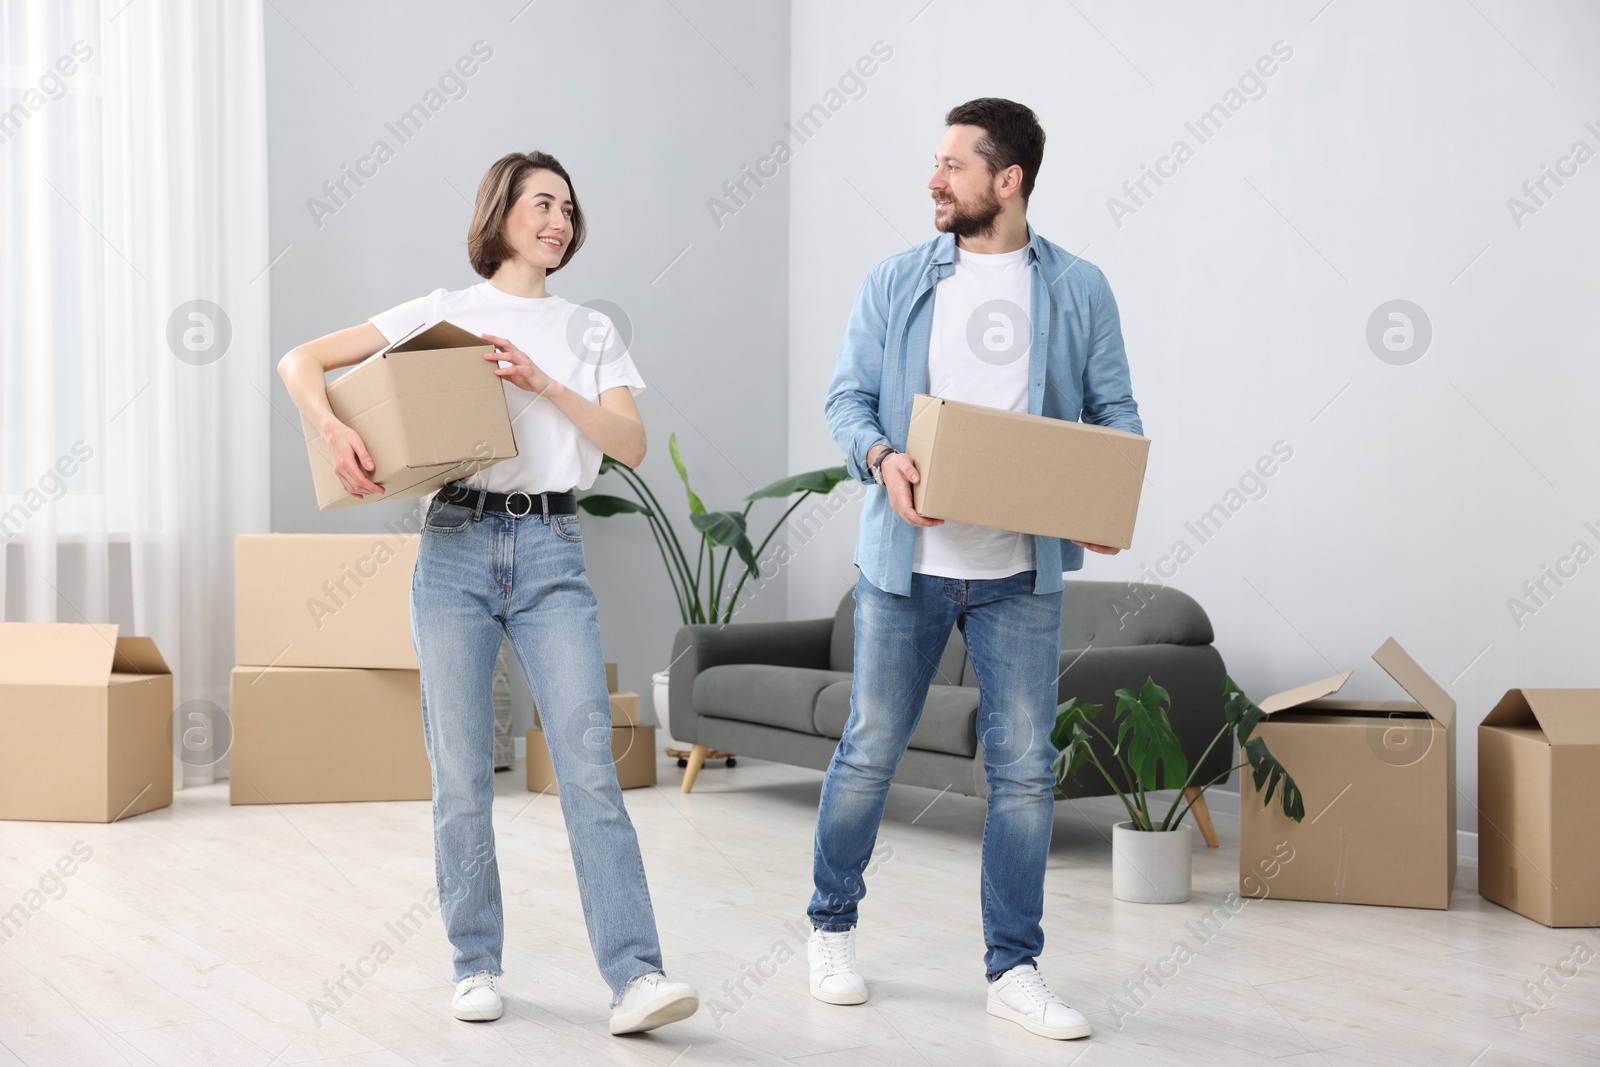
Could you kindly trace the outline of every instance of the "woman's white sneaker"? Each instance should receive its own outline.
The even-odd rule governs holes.
[[[1058,1040],[1089,1037],[1091,1027],[1086,1018],[1051,992],[1034,965],[1021,965],[1006,972],[989,985],[987,1011],[991,1015],[1017,1023],[1034,1034]]]
[[[698,1010],[699,998],[695,988],[687,983],[668,981],[663,973],[646,974],[633,981],[625,991],[622,999],[612,1011],[609,1027],[611,1034],[618,1035],[645,1031],[692,1016]]]
[[[489,972],[483,971],[468,976],[456,984],[452,1003],[453,1013],[457,1019],[465,1021],[487,1021],[499,1019],[503,1012],[502,1000],[497,988],[497,977]]]
[[[855,957],[855,929],[839,932],[814,929],[808,941],[808,955],[810,970],[810,989],[812,997],[830,1004],[849,1005],[864,1003],[868,998],[864,981],[858,970]]]

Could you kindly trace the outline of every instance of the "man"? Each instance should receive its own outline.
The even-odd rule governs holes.
[[[1042,947],[1043,883],[1054,815],[1051,732],[1056,708],[1063,571],[1081,568],[1084,548],[1109,554],[1116,549],[922,517],[912,506],[918,471],[903,450],[916,393],[1141,433],[1113,296],[1101,271],[1034,234],[1025,212],[1042,158],[1045,135],[1031,110],[1010,100],[982,97],[951,109],[929,183],[940,237],[879,262],[859,291],[826,401],[829,428],[855,478],[872,485],[862,514],[856,553],[855,666],[850,715],[826,775],[819,805],[809,946],[812,996],[832,1004],[862,1004],[868,995],[854,956],[857,909],[891,779],[920,718],[930,682],[952,626],[960,627],[979,684],[978,726],[990,789],[983,842],[981,891],[989,1013],[1056,1040],[1088,1036],[1088,1021],[1049,990],[1035,966]]]

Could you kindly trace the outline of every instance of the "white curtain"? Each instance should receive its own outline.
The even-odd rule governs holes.
[[[263,24],[261,0],[0,0],[0,193],[0,564],[0,617],[12,622],[117,622],[125,632],[152,636],[173,671],[176,703],[174,772],[180,784],[202,784],[225,772],[227,681],[232,661],[233,535],[269,529],[269,265]]]

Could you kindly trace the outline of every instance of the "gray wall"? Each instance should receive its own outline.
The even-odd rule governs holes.
[[[666,449],[674,431],[698,492],[713,507],[726,507],[787,471],[787,182],[781,174],[719,229],[705,203],[781,130],[788,102],[788,4],[716,4],[688,0],[585,4],[566,1],[414,5],[426,18],[397,18],[397,4],[277,0],[266,8],[271,218],[273,359],[295,345],[439,287],[461,288],[476,282],[463,252],[471,199],[483,170],[504,152],[539,148],[557,155],[572,174],[591,225],[588,244],[551,282],[552,291],[575,302],[604,298],[622,307],[634,326],[633,355],[650,388],[638,398],[652,445],[641,471],[686,530],[684,499]],[[619,662],[622,685],[649,697],[649,675],[665,666],[679,618],[663,569],[642,519],[585,520],[586,557],[600,603],[606,656]],[[294,406],[273,376],[272,525],[279,531],[377,531],[415,507],[399,500],[323,514],[316,510]],[[494,52],[413,138],[403,144],[384,126],[419,101],[480,40]],[[315,221],[307,202],[383,139],[395,152],[335,213]],[[741,619],[781,618],[787,601],[782,577],[766,587]],[[595,486],[621,492],[620,481],[607,476]]]
[[[945,108],[975,95],[1004,95],[1038,111],[1050,139],[1029,216],[1040,233],[1104,268],[1119,300],[1136,391],[1153,444],[1135,548],[1115,558],[1090,558],[1082,578],[1141,580],[1184,540],[1194,555],[1162,576],[1206,606],[1231,673],[1254,697],[1354,667],[1348,694],[1389,699],[1401,694],[1368,656],[1392,633],[1459,703],[1459,779],[1468,800],[1476,797],[1476,725],[1509,686],[1595,686],[1594,649],[1600,634],[1600,478],[1593,463],[1592,407],[1600,382],[1590,309],[1600,276],[1591,237],[1600,227],[1600,162],[1589,160],[1542,196],[1536,213],[1514,216],[1508,201],[1581,142],[1600,150],[1600,71],[1591,60],[1600,11],[1582,3],[1233,3],[1225,17],[1193,4],[899,2],[880,6],[818,0],[795,6],[791,76],[796,110],[878,37],[894,45],[894,59],[791,165],[790,465],[800,471],[839,455],[822,422],[822,401],[855,290],[872,263],[933,233],[926,188]],[[855,509],[849,508],[795,559],[789,590],[794,618],[827,614],[850,579]],[[1433,324],[1431,347],[1403,366],[1379,359],[1366,340],[1370,316],[1397,297],[1419,304]],[[1186,129],[1281,39],[1294,53],[1204,144]],[[1107,205],[1184,138],[1195,155],[1118,220]],[[1247,471],[1281,439],[1294,456],[1247,497],[1229,498]],[[1202,543],[1185,526],[1220,502],[1231,510],[1222,530]],[[1461,804],[1461,828],[1475,828],[1474,808]],[[977,28],[995,39],[965,48]],[[1523,588],[1544,581],[1538,604]],[[1536,610],[1513,616],[1513,597]]]

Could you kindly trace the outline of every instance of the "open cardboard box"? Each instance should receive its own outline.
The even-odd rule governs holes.
[[[418,496],[517,454],[501,379],[494,374],[496,364],[483,358],[494,346],[446,320],[393,343],[327,385],[328,400],[335,415],[360,435],[376,467],[368,476],[386,491],[361,498],[348,493],[339,482],[321,432],[301,415],[318,507],[323,510]]]
[[[1478,726],[1479,892],[1485,898],[1553,928],[1600,925],[1600,833],[1594,821],[1600,810],[1600,689],[1512,689]]]
[[[921,477],[913,489],[913,506],[923,516],[1121,548],[1131,547],[1150,442],[1147,438],[1119,430],[920,395],[915,396],[906,448]]]
[[[1390,637],[1372,656],[1413,701],[1329,700],[1351,676],[1351,670],[1270,696],[1257,705],[1269,716],[1255,731],[1300,787],[1306,812],[1300,824],[1286,818],[1276,798],[1265,808],[1247,768],[1240,773],[1241,895],[1300,900],[1448,909],[1456,868],[1455,701]],[[1245,876],[1274,860],[1281,869],[1270,883]],[[1287,861],[1278,851],[1286,843],[1293,853]]]
[[[418,535],[373,534],[281,534],[237,535],[235,542],[235,664],[251,666],[348,667],[417,670],[408,604],[419,543]]]
[[[171,804],[173,769],[172,731],[174,691],[171,673],[150,637],[120,636],[116,625],[0,623],[0,819],[109,823]]]

